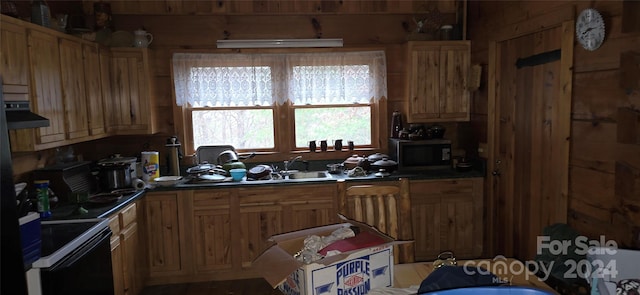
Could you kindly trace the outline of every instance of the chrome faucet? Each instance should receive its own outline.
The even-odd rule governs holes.
[[[284,170],[281,172],[289,174],[290,169],[291,165],[298,160],[299,160],[303,157],[301,156],[298,156],[294,157],[289,160],[285,160],[284,163]]]

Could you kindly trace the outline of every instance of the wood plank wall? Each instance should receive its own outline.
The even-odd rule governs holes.
[[[179,0],[173,1],[135,0],[121,1],[110,1],[113,14],[114,30],[131,31],[142,28],[153,34],[154,40],[150,46],[156,98],[160,133],[155,135],[130,137],[120,136],[74,145],[75,153],[83,155],[84,160],[97,160],[114,153],[120,153],[124,156],[134,156],[143,150],[165,151],[164,140],[175,133],[174,128],[172,86],[170,74],[170,56],[173,51],[182,49],[210,51],[216,49],[216,41],[228,35],[230,39],[291,38],[314,38],[321,32],[323,38],[343,38],[345,47],[358,48],[382,48],[387,52],[388,86],[387,121],[393,110],[403,110],[405,102],[405,62],[403,45],[410,30],[415,27],[413,17],[425,17],[425,11],[439,10],[443,23],[455,24],[462,21],[461,8],[464,2],[460,0],[434,1],[412,0],[350,0],[346,1],[330,0],[309,1],[305,0],[239,0],[207,1]],[[14,177],[16,181],[29,181],[29,171],[55,162],[55,149],[34,153],[14,154]],[[78,12],[78,4],[84,12],[87,24],[91,23],[94,1],[65,1],[49,0],[52,14],[68,11]],[[447,135],[456,142],[466,142],[466,138],[457,136],[457,129],[468,124],[446,123]],[[30,12],[24,2],[19,2],[19,10],[25,15]],[[312,25],[314,18],[321,25],[319,30]],[[191,160],[186,160],[183,165],[192,165]],[[384,137],[389,130],[381,130]]]
[[[640,166],[640,143],[619,143],[616,135],[618,130],[632,128],[618,121],[618,112],[621,107],[637,112],[640,107],[640,90],[620,88],[620,56],[623,52],[640,49],[640,34],[637,30],[623,33],[622,20],[625,1],[473,1],[469,3],[468,20],[469,27],[468,36],[472,41],[472,64],[481,64],[483,68],[482,86],[472,97],[472,135],[480,142],[487,142],[487,102],[486,71],[488,60],[488,41],[504,39],[505,27],[525,25],[531,18],[542,17],[552,21],[555,12],[568,8],[574,9],[576,15],[585,8],[592,7],[600,11],[606,23],[606,40],[598,50],[591,52],[584,50],[579,44],[575,45],[571,129],[572,127],[570,159],[568,223],[582,234],[594,239],[604,234],[607,239],[614,239],[624,247],[638,247],[640,220],[637,212],[640,195],[638,184],[638,170]],[[635,18],[640,16],[636,9]]]

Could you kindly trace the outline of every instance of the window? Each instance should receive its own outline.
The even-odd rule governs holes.
[[[386,97],[386,65],[384,51],[365,51],[360,52],[302,53],[280,54],[202,54],[176,53],[173,57],[173,76],[176,93],[176,103],[188,110],[187,126],[192,126],[191,142],[193,151],[200,145],[230,144],[241,150],[287,152],[294,150],[306,149],[310,140],[326,140],[331,143],[334,139],[352,140],[358,146],[372,146],[375,106],[381,98]]]

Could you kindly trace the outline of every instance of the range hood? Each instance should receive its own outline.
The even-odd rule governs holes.
[[[32,128],[47,127],[51,124],[48,119],[34,113],[30,109],[30,103],[27,101],[4,101],[4,106],[6,114],[7,123],[8,129],[17,129]]]

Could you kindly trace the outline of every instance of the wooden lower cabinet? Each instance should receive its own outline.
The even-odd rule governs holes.
[[[273,235],[317,226],[330,224],[338,222],[337,213],[337,202],[336,183],[313,185],[274,186],[255,188],[238,188],[239,202],[239,221],[241,261],[242,268],[249,268],[252,262],[267,246],[267,239]]]
[[[193,252],[195,273],[200,273],[224,271],[232,270],[233,266],[232,251],[233,253],[232,232],[238,228],[231,226],[231,215],[232,191],[219,189],[217,190],[203,190],[193,191],[192,196],[192,213],[187,218],[187,220],[191,219],[191,225],[190,229],[193,235],[191,253]]]
[[[152,285],[217,280],[225,280],[260,277],[251,267],[251,263],[268,246],[267,241],[271,235],[340,222],[338,218],[337,185],[334,181],[320,184],[307,184],[248,186],[172,191],[160,191],[148,192],[144,200],[147,265],[149,277],[146,283]],[[433,260],[442,251],[451,250],[460,258],[480,256],[482,251],[482,216],[483,178],[465,178],[440,180],[411,180],[410,185],[416,260]],[[366,184],[370,182],[355,182],[349,185]]]
[[[411,180],[410,187],[413,225],[415,244],[415,261],[434,261],[440,252],[452,250],[457,258],[476,258],[482,255],[483,235],[483,178],[462,178],[460,179],[430,180]]]
[[[114,294],[119,295],[136,295],[140,293],[144,286],[143,275],[144,274],[143,267],[144,262],[141,255],[140,234],[138,224],[138,216],[140,215],[138,202],[129,205],[117,213],[111,216],[109,225],[112,231],[111,243],[112,261],[112,266],[114,278]]]
[[[162,284],[171,283],[173,278],[187,273],[183,258],[185,246],[193,242],[185,238],[180,222],[183,215],[182,196],[184,191],[160,191],[158,192],[148,192],[144,199],[145,231],[147,264],[149,275],[148,284]]]
[[[267,240],[271,235],[338,222],[337,213],[337,199],[335,182],[325,184],[221,188],[176,191],[150,192],[145,197],[146,228],[149,275],[147,283],[151,285],[216,280],[226,280],[246,278],[256,278],[260,275],[251,268],[251,263],[267,246]]]

